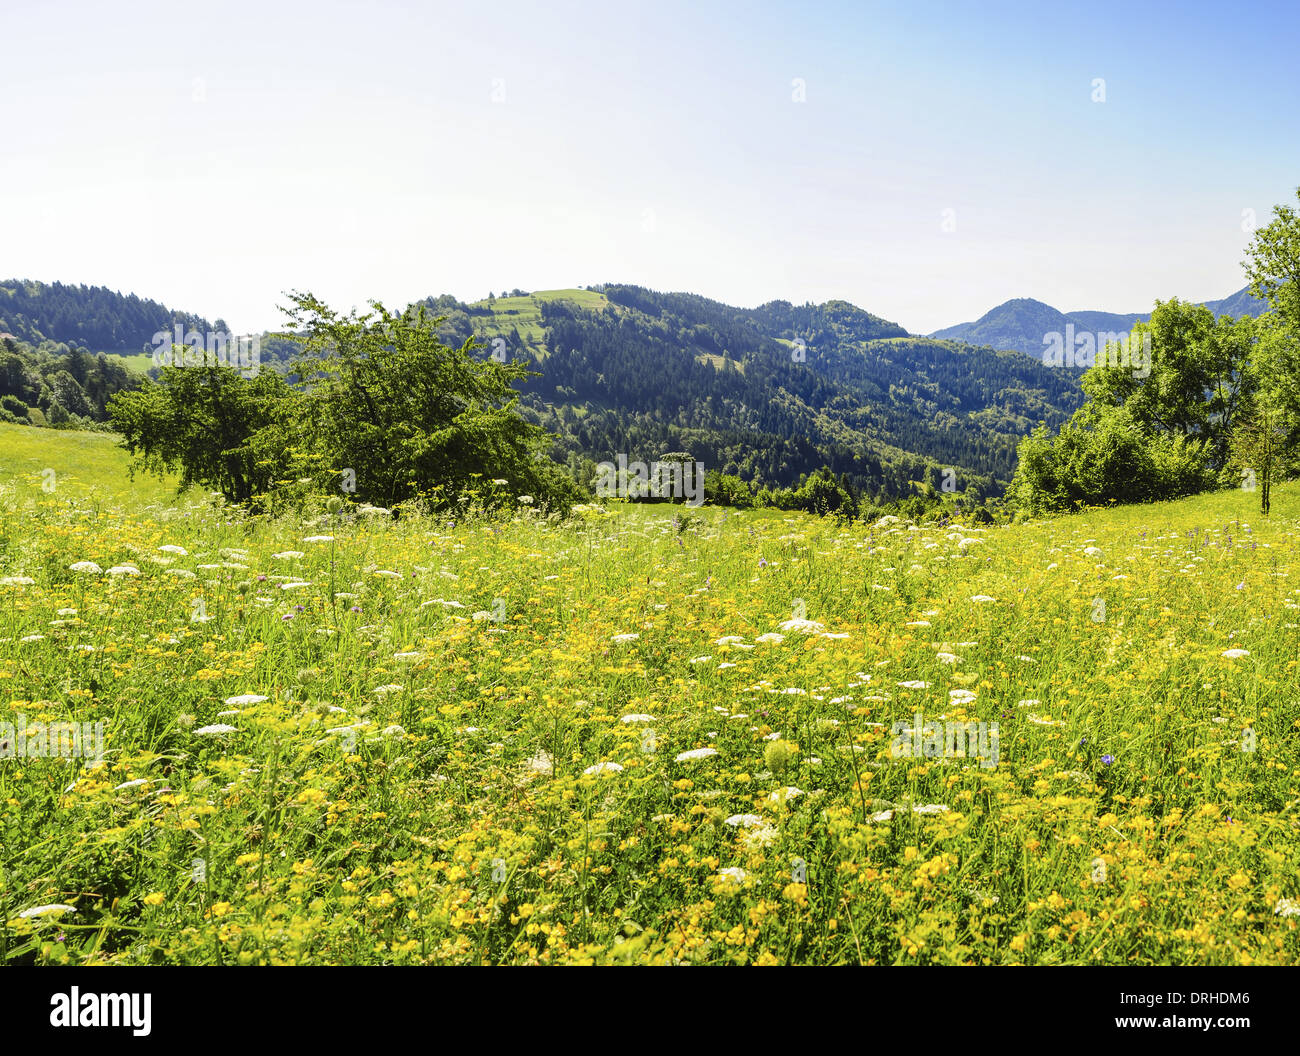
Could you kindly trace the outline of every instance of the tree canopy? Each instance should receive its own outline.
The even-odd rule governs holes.
[[[519,417],[512,382],[530,373],[521,365],[479,356],[474,340],[452,347],[438,339],[439,320],[418,307],[394,314],[375,301],[371,313],[340,315],[309,293],[294,293],[286,313],[303,351],[288,379],[269,369],[245,378],[235,369],[217,364],[162,367],[158,383],[147,382],[139,392],[121,394],[112,401],[113,422],[140,467],[151,471],[180,470],[183,484],[199,483],[221,491],[230,501],[259,505],[326,490],[385,508],[418,498],[437,508],[515,503],[522,494],[540,506],[564,510],[581,496],[576,487],[546,455],[546,432]]]

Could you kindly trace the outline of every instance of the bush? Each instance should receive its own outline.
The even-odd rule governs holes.
[[[7,414],[6,421],[15,422],[19,421],[23,424],[30,424],[29,409],[25,403],[14,395],[6,395],[0,398],[0,410]]]
[[[835,514],[851,517],[856,516],[858,508],[857,500],[844,485],[836,480],[829,470],[823,467],[802,480],[799,487],[792,491],[786,490],[776,493],[776,503],[781,509],[802,511],[820,515]]]
[[[1075,509],[1110,502],[1126,503],[1172,499],[1213,487],[1215,478],[1202,443],[1173,434],[1146,435],[1123,408],[1102,410],[1091,406],[1075,415],[1053,439],[1042,425],[1019,444],[1019,464],[1008,493],[1019,508],[1034,514]]]
[[[747,508],[753,505],[754,499],[749,485],[737,476],[708,470],[705,479],[705,499],[713,504],[738,508]]]

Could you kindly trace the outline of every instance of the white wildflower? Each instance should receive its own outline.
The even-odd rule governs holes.
[[[249,693],[230,697],[224,699],[223,703],[231,707],[248,705],[260,703],[270,699],[266,696]]]

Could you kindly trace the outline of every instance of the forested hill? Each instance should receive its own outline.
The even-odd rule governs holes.
[[[44,342],[79,346],[93,352],[138,353],[148,347],[154,333],[172,330],[175,323],[202,332],[227,329],[219,321],[215,327],[199,316],[170,309],[157,302],[115,292],[103,287],[11,280],[0,280],[0,331],[33,346],[39,346]]]
[[[581,476],[586,462],[613,460],[618,452],[648,462],[666,451],[687,451],[713,468],[757,485],[788,486],[824,464],[873,496],[896,497],[915,493],[914,481],[936,481],[942,468],[954,467],[964,493],[996,492],[1014,471],[1016,444],[1041,420],[1056,428],[1081,404],[1077,373],[1046,367],[1019,354],[908,335],[903,328],[842,301],[797,306],[777,300],[753,309],[736,308],[692,294],[659,293],[621,284],[583,290],[547,291],[466,304],[445,296],[423,302],[446,320],[446,337],[459,342],[473,335],[485,343],[485,352],[525,360],[542,375],[523,387],[525,414],[559,435],[564,456]]]
[[[915,495],[917,481],[934,486],[950,466],[964,495],[997,494],[1014,473],[1017,442],[1041,421],[1058,428],[1081,403],[1077,371],[1048,368],[1022,355],[907,334],[903,328],[844,301],[797,305],[778,300],[748,310],[687,293],[661,293],[626,284],[587,289],[525,292],[468,304],[446,295],[421,302],[435,315],[444,316],[443,337],[458,344],[472,335],[485,343],[482,354],[522,360],[541,375],[520,386],[524,415],[559,436],[554,451],[581,481],[591,480],[595,464],[625,454],[630,461],[653,462],[666,452],[682,452],[756,487],[794,486],[802,476],[825,466],[876,499]],[[147,300],[98,288],[10,281],[0,286],[0,334],[9,333],[0,396],[5,419],[72,426],[104,420],[106,396],[133,383],[121,370],[99,379],[110,364],[78,352],[141,352],[155,333],[180,322],[189,330],[229,329]],[[260,348],[263,368],[287,371],[296,345],[264,334]],[[149,363],[140,356],[130,367],[143,372]]]

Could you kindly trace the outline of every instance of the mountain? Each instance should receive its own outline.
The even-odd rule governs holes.
[[[1066,319],[1074,324],[1076,331],[1108,331],[1129,332],[1137,322],[1149,319],[1150,313],[1131,313],[1127,314],[1098,311],[1085,310],[1069,312]],[[1041,353],[1043,346],[1040,334],[1038,347],[1034,354]]]
[[[908,334],[902,327],[843,301],[798,305],[779,300],[746,310],[688,293],[662,293],[628,285],[612,284],[583,290],[546,291],[465,304],[449,296],[427,298],[422,305],[442,317],[444,338],[459,343],[473,336],[501,358],[520,359],[541,374],[520,387],[523,412],[557,436],[555,455],[583,476],[585,462],[615,461],[618,452],[647,463],[670,451],[687,451],[706,465],[759,486],[788,486],[823,464],[875,497],[897,497],[914,493],[913,481],[933,478],[935,467],[955,467],[959,488],[996,494],[1014,471],[1017,442],[1041,420],[1057,427],[1082,403],[1076,377],[1014,353]]]
[[[39,346],[45,341],[82,347],[94,352],[137,353],[150,347],[152,335],[160,331],[172,331],[175,324],[202,332],[227,329],[219,320],[215,327],[199,316],[170,309],[159,303],[96,286],[51,284],[12,279],[0,281],[0,331],[33,346]]]
[[[975,322],[959,324],[933,332],[931,337],[988,345],[999,349],[1020,351],[1041,360],[1045,335],[1053,332],[1064,334],[1066,324],[1072,324],[1076,332],[1128,332],[1138,321],[1147,322],[1151,313],[1117,313],[1089,310],[1064,313],[1038,301],[1022,298],[1008,301],[994,308]],[[1218,315],[1226,314],[1236,318],[1246,315],[1257,317],[1268,309],[1267,303],[1252,296],[1247,287],[1226,298],[1203,303]]]
[[[999,494],[1014,472],[1017,443],[1041,421],[1058,428],[1082,402],[1076,376],[1007,350],[909,334],[903,327],[843,300],[797,305],[783,300],[743,309],[689,293],[664,293],[630,285],[612,284],[586,289],[541,291],[466,303],[444,294],[418,303],[443,320],[440,332],[449,343],[478,338],[486,355],[522,361],[537,374],[518,384],[521,413],[556,436],[552,453],[580,479],[591,480],[597,464],[619,457],[650,463],[669,452],[688,452],[710,470],[735,475],[756,488],[797,486],[801,477],[824,467],[875,499],[904,498],[951,466],[958,490],[972,496]],[[205,320],[101,288],[10,281],[0,286],[0,333],[10,332],[0,379],[0,406],[17,420],[76,425],[79,419],[103,421],[103,399],[131,379],[101,377],[106,357],[84,357],[80,349],[137,351],[175,323],[211,330]],[[261,368],[288,372],[296,343],[263,335]],[[1020,302],[1021,325],[1055,325],[1057,312],[1036,302]],[[95,388],[81,401],[74,390],[84,377]]]
[[[1071,319],[1058,310],[1042,302],[1026,298],[1018,298],[1005,302],[987,313],[976,322],[961,324],[934,332],[932,337],[990,346],[997,349],[1025,352],[1041,358],[1042,336],[1050,332],[1062,332]]]
[[[1204,302],[1217,315],[1227,315],[1238,318],[1245,315],[1257,317],[1269,309],[1267,302],[1252,296],[1248,286],[1227,298],[1218,301]]]

